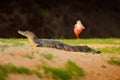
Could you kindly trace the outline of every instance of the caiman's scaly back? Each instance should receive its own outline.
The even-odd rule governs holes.
[[[22,35],[27,37],[32,45],[33,46],[37,46],[38,44],[37,45],[38,40],[37,36],[33,33],[30,31],[29,30],[25,31],[18,30],[18,33]]]

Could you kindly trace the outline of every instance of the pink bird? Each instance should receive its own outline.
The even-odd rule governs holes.
[[[86,29],[85,28],[82,24],[80,20],[77,20],[76,24],[74,26],[74,33],[77,38],[79,38],[79,34],[84,30],[82,29]]]

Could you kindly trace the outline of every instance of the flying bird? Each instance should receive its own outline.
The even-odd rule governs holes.
[[[77,20],[76,24],[74,26],[74,33],[77,39],[78,37],[79,39],[79,34],[84,30],[82,29],[86,29],[85,28],[81,22],[80,20]]]

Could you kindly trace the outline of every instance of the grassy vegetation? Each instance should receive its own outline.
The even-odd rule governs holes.
[[[13,44],[12,46],[15,46],[13,47],[18,46],[23,46],[25,44],[21,43],[16,43],[18,42],[14,43]]]
[[[44,70],[46,75],[49,76],[48,78],[50,78],[51,75],[52,77],[52,78],[60,80],[71,80],[73,78],[77,80],[80,80],[77,78],[81,78],[80,77],[85,75],[83,69],[81,68],[75,63],[71,61],[68,61],[65,66],[64,68],[59,68],[51,67],[47,65],[42,65],[42,67],[38,69],[43,69]],[[34,74],[39,77],[41,78],[42,77],[40,73],[41,72],[39,72],[36,70],[32,70],[25,67],[17,67],[11,64],[6,64],[4,65],[0,65],[0,80],[6,80],[6,78],[7,78],[9,73],[13,73],[17,74],[15,73],[21,74],[25,74],[29,75]]]
[[[84,76],[85,75],[83,69],[81,68],[75,63],[69,60],[66,64],[66,70],[72,74],[73,75],[77,77],[78,76]]]
[[[48,66],[44,66],[41,68],[43,68],[46,74],[51,73],[53,78],[63,80],[70,80],[72,77],[72,75],[68,72],[62,69],[52,67]],[[50,74],[49,76],[51,76]]]
[[[115,57],[111,57],[108,61],[108,63],[113,64],[120,65],[120,58]]]
[[[26,39],[22,38],[0,38],[0,42],[13,43],[24,42],[28,40],[25,38]]]
[[[42,53],[41,56],[49,60],[52,60],[53,59],[53,55],[50,53]]]
[[[77,80],[79,78],[81,77],[79,76],[84,76],[85,75],[83,69],[81,68],[75,63],[71,61],[68,61],[65,66],[64,68],[56,68],[44,65],[43,67],[42,65],[42,67],[45,72],[45,74],[47,74],[51,73],[52,77],[56,79],[63,80],[72,80],[70,79],[75,78]],[[49,76],[50,76],[50,75],[49,74]]]
[[[0,38],[0,42],[7,43],[12,43],[12,46],[22,46],[25,45],[21,42],[26,42],[27,40],[28,39],[24,39],[20,38],[22,39],[12,38]]]
[[[23,57],[26,57],[30,59],[33,59],[34,53],[34,52],[30,53],[26,53],[28,54]]]
[[[0,80],[6,80],[7,77],[9,73],[13,73],[26,74],[34,74],[39,77],[40,77],[40,73],[34,70],[31,70],[27,68],[23,67],[17,67],[11,64],[7,64],[3,65],[0,65]]]
[[[96,49],[104,53],[111,53],[112,55],[112,53],[116,54],[120,54],[120,47],[106,47],[102,48],[98,48]]]
[[[79,39],[61,39],[60,41],[71,44],[75,45],[82,44],[90,44],[94,43],[105,44],[118,44],[119,43],[120,45],[120,38],[81,38]],[[117,41],[119,42],[116,42]]]
[[[7,47],[8,49],[9,45],[1,45],[0,47],[0,51],[2,51],[3,52]]]

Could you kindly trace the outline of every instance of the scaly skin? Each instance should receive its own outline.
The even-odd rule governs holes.
[[[81,52],[88,52],[97,53],[98,54],[102,52],[98,51],[97,51],[87,46],[75,46],[69,45],[59,41],[47,39],[38,39],[38,37],[32,32],[28,30],[26,31],[20,31],[19,29],[18,33],[22,35],[27,37],[29,40],[32,46],[39,47],[43,47],[41,46],[47,47],[56,48],[62,50],[68,51]]]

